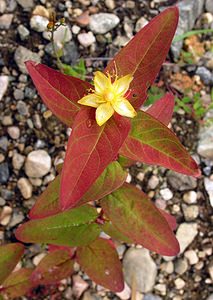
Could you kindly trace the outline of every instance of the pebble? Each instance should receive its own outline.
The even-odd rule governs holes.
[[[180,258],[176,261],[175,266],[175,272],[180,275],[184,274],[188,269],[188,261],[185,259]]]
[[[7,183],[7,182],[9,178],[9,170],[8,163],[6,162],[4,162],[0,164],[0,183],[2,184]]]
[[[206,0],[205,6],[206,10],[207,11],[213,14],[213,1],[211,0]]]
[[[4,136],[3,135],[0,139],[0,149],[4,150],[6,152],[8,148],[8,138]]]
[[[208,267],[208,271],[212,281],[213,281],[213,263],[212,261]]]
[[[191,244],[198,233],[198,229],[197,226],[199,226],[195,223],[181,223],[177,230],[176,237],[178,239],[180,246],[180,254],[184,252],[187,247]]]
[[[160,293],[160,294],[165,295],[166,295],[167,291],[167,289],[166,284],[164,284],[158,283],[160,284],[156,284],[154,288],[156,288],[154,289]]]
[[[16,0],[21,7],[27,10],[33,8],[34,6],[34,1],[32,0]]]
[[[200,127],[199,135],[198,146],[197,151],[201,156],[210,160],[213,160],[213,125],[205,126],[205,125]],[[206,116],[206,120],[208,121],[208,117],[210,120],[213,115],[213,110],[210,110]]]
[[[19,89],[15,89],[13,95],[16,100],[23,100],[24,98],[24,92],[23,91]]]
[[[46,253],[39,253],[38,255],[34,256],[32,261],[35,266],[37,266],[46,255]]]
[[[1,16],[0,17],[0,29],[4,29],[8,30],[10,28],[13,18],[13,14],[5,14]]]
[[[161,266],[161,270],[167,273],[168,274],[172,274],[174,271],[174,265],[172,261],[167,261],[169,262],[164,262]]]
[[[210,203],[213,208],[213,180],[210,179],[206,177],[204,179],[204,186],[209,196]]]
[[[182,207],[183,212],[185,220],[188,221],[192,221],[196,219],[198,217],[199,213],[199,207],[196,205],[190,205],[190,206],[183,204]]]
[[[89,33],[82,33],[78,34],[77,38],[78,38],[79,43],[84,47],[85,47],[85,48],[90,46],[94,43],[95,43],[96,40],[95,37],[91,31],[87,32]]]
[[[197,202],[197,193],[194,191],[190,191],[185,193],[184,192],[183,198],[184,202],[188,204],[193,204]]]
[[[32,197],[32,186],[28,179],[23,177],[22,177],[18,180],[17,185],[24,199],[28,199]]]
[[[97,34],[104,34],[116,27],[119,24],[120,20],[116,15],[108,13],[100,13],[96,14],[93,14],[90,18],[89,26],[91,31]]]
[[[66,43],[70,41],[71,41],[72,37],[72,33],[69,26],[67,25],[63,26],[60,26],[54,33],[54,42],[59,48],[64,44],[62,43]],[[51,38],[51,36],[50,32],[46,31],[44,32],[43,33],[43,37],[48,40],[52,39]]]
[[[172,199],[173,198],[173,194],[171,190],[168,188],[164,188],[166,189],[161,189],[160,191],[161,197],[162,195],[163,200],[167,201]]]
[[[28,73],[26,68],[25,65],[25,61],[30,60],[32,60],[38,63],[42,62],[40,57],[37,53],[33,52],[26,48],[22,46],[18,46],[18,47],[15,52],[14,58],[17,65],[18,65],[19,69],[22,73],[26,74]]]
[[[6,4],[5,0],[0,0],[0,13],[3,14],[5,12],[6,8]]]
[[[159,183],[159,179],[156,175],[152,175],[148,181],[148,187],[149,189],[153,189],[153,190],[157,188],[155,187],[157,187]]]
[[[195,251],[193,250],[188,250],[184,253],[184,257],[187,259],[188,259],[190,265],[194,265],[198,263],[199,259]]]
[[[20,24],[17,29],[21,40],[23,41],[27,39],[29,37],[30,33],[30,32],[24,25]]]
[[[23,165],[25,160],[25,156],[22,155],[16,152],[14,152],[12,159],[12,164],[14,169],[19,170],[21,169]]]
[[[47,26],[49,22],[49,20],[45,17],[38,15],[33,15],[30,20],[30,27],[34,30],[38,32],[43,32],[47,30]]]
[[[176,289],[180,290],[181,289],[185,286],[185,281],[183,279],[179,278],[176,278],[178,279],[174,279],[176,280],[174,281]]]
[[[6,202],[1,196],[0,198],[0,206],[4,206],[6,203]]]
[[[137,21],[135,27],[135,31],[138,32],[144,27],[148,24],[148,20],[145,18],[144,17],[140,17]]]
[[[44,150],[37,150],[30,152],[27,157],[25,163],[25,173],[30,177],[38,178],[42,177],[47,174],[50,170],[51,166],[51,158],[48,153]]]
[[[124,285],[124,289],[120,292],[115,294],[122,300],[126,300],[130,299],[131,295],[131,290],[129,286],[125,283]]]
[[[197,186],[197,180],[193,177],[177,173],[173,171],[169,171],[168,173],[168,177],[167,178],[168,182],[175,191],[183,191],[195,189]]]
[[[14,227],[19,224],[23,222],[25,217],[24,216],[23,212],[21,211],[14,211],[10,222],[9,225],[10,227]]]
[[[115,7],[115,1],[113,0],[105,0],[105,4],[108,9],[113,10]]]
[[[19,138],[20,136],[20,131],[19,127],[15,126],[12,126],[8,127],[7,131],[10,137],[15,140]]]
[[[149,293],[145,295],[144,296],[143,300],[161,300],[163,299],[159,296]]]
[[[18,101],[17,105],[17,109],[19,114],[25,116],[29,114],[29,110],[28,107],[24,101],[20,100],[21,101]]]
[[[75,276],[72,276],[73,283],[72,287],[74,298],[75,296],[78,300],[80,298],[84,291],[88,288],[89,284],[80,277],[82,276],[77,275],[73,275]]]
[[[199,75],[204,84],[208,86],[209,85],[213,83],[213,75],[206,67],[202,66],[200,67],[198,67],[196,71],[196,75]]]
[[[9,223],[11,218],[12,212],[12,208],[8,206],[4,206],[0,215],[0,224],[3,226],[7,226]]]
[[[9,82],[9,77],[5,75],[1,75],[3,76],[0,76],[0,101],[1,101],[3,97],[7,90]]]
[[[213,300],[213,294],[212,294],[205,300]]]
[[[129,249],[128,249],[124,256],[123,262],[124,276],[125,280],[130,287],[131,287],[133,278],[134,278],[135,285],[135,289],[139,291],[139,292],[146,293],[152,291],[153,287],[154,287],[155,281],[157,274],[157,267],[155,263],[151,257],[148,250],[143,248],[144,249],[139,249],[131,248]]]

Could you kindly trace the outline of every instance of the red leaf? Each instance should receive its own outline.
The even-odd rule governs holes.
[[[55,283],[69,276],[73,273],[73,260],[70,259],[70,256],[68,252],[63,250],[57,250],[55,251],[47,254],[40,262],[36,268],[31,275],[31,279],[34,285],[45,284],[50,284]]]
[[[13,270],[19,261],[24,252],[24,247],[22,244],[18,243],[14,243],[12,244],[8,244],[0,246],[0,285],[9,275]]]
[[[149,108],[146,111],[146,112],[167,126],[170,122],[171,121],[174,109],[175,102],[175,98],[173,94],[167,93],[167,94],[157,101]]]
[[[37,64],[32,61],[27,61],[26,66],[31,77],[43,101],[47,106],[53,113],[58,118],[69,127],[72,125],[74,118],[80,109],[77,101],[82,98],[87,91],[91,86],[90,84],[79,79],[71,76],[65,75],[42,64]]]
[[[116,189],[121,186],[124,182],[126,178],[126,173],[121,167],[118,162],[115,161],[108,165],[107,167],[84,195],[78,203],[78,206],[84,204],[88,202],[97,200],[102,198]],[[29,214],[30,218],[33,219],[41,218],[53,215],[58,213],[61,211],[59,205],[60,178],[59,174],[49,185],[45,191],[41,195],[37,200],[35,204],[31,210]]]
[[[168,224],[173,231],[176,229],[177,225],[175,217],[174,217],[165,211],[159,208],[158,209],[159,211],[163,216],[166,220]]]
[[[106,215],[111,221],[114,226],[122,233],[138,244],[140,244],[145,247],[162,255],[174,256],[178,254],[179,250],[179,245],[176,238],[164,217],[150,200],[144,193],[133,186],[125,183],[121,188],[101,200],[101,205]]]
[[[116,159],[117,154],[130,129],[130,123],[128,119],[118,116],[112,118],[102,126],[98,126],[95,120],[95,111],[92,107],[91,109],[82,109],[77,116],[73,125],[73,129],[70,137],[68,143],[66,155],[62,173],[60,196],[60,205],[63,210],[76,206],[81,198],[104,170],[109,163]]]
[[[23,296],[24,295],[33,287],[33,285],[30,279],[30,276],[33,270],[31,269],[27,269],[23,268],[19,270],[12,273],[5,281],[3,285],[2,292],[2,293],[5,297],[5,299],[11,299]]]
[[[176,7],[172,7],[165,10],[157,16],[139,32],[135,36],[114,58],[107,67],[105,71],[109,71],[111,73],[117,69],[118,76],[123,76],[130,73],[135,77],[130,86],[132,90],[132,97],[131,101],[136,109],[142,105],[146,98],[146,92],[148,88],[154,81],[159,71],[161,66],[165,59],[170,47],[173,37],[175,33],[178,21],[178,10]]]
[[[137,115],[132,121],[132,129],[120,150],[121,154],[133,160],[136,160],[148,164],[153,164],[165,167],[180,173],[197,177],[200,176],[200,171],[196,163],[181,144],[173,132],[164,125],[154,118],[148,114],[144,112],[140,111]]]
[[[123,276],[122,271],[122,266],[117,253],[111,242],[107,240],[99,238],[89,245],[85,247],[77,248],[77,260],[80,265],[90,278],[98,284],[103,286],[108,289],[114,292],[119,292],[123,290],[124,286]]]

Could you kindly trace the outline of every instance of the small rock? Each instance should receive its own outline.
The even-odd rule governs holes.
[[[208,271],[212,281],[213,281],[213,263],[211,262],[208,267]]]
[[[27,106],[25,102],[20,100],[21,101],[18,101],[17,105],[17,109],[19,114],[25,116],[29,114],[28,106]]]
[[[13,94],[15,99],[18,100],[23,100],[24,96],[24,92],[23,91],[19,89],[15,89]]]
[[[211,206],[213,207],[213,180],[210,179],[206,177],[205,179],[204,177],[204,185],[207,192],[208,193]]]
[[[0,206],[4,206],[6,203],[6,202],[1,196],[0,198]]]
[[[149,293],[145,295],[144,296],[143,300],[161,300],[163,299],[159,296]]]
[[[23,165],[25,160],[25,156],[22,155],[16,152],[13,155],[12,160],[12,164],[14,169],[19,170],[21,169]]]
[[[45,19],[49,19],[50,15],[49,11],[43,6],[41,5],[37,5],[34,10],[33,9],[32,15],[37,15],[47,18]]]
[[[58,28],[54,33],[54,43],[60,48],[64,45],[62,44],[69,42],[72,38],[72,33],[69,26],[67,24],[66,26],[62,26],[58,27]],[[48,40],[51,40],[51,33],[46,31],[43,33],[43,37]]]
[[[1,101],[4,95],[7,90],[9,82],[9,77],[5,75],[1,75],[3,76],[0,76],[0,101]]]
[[[201,79],[204,83],[205,85],[209,85],[213,83],[213,75],[208,69],[203,66],[199,67],[198,67],[196,71],[196,75],[199,75]]]
[[[6,8],[6,4],[5,0],[0,0],[0,13],[3,14],[5,12]]]
[[[135,283],[135,288],[140,292],[144,293],[152,291],[153,287],[154,287],[155,281],[157,274],[157,268],[155,263],[151,257],[148,250],[146,249],[139,249],[131,248],[125,253],[123,261],[124,274],[125,280],[129,286],[131,286],[133,279]]]
[[[197,224],[195,223],[181,223],[177,230],[176,237],[178,239],[180,246],[180,254],[183,253],[186,248],[191,244],[198,233]]]
[[[23,177],[18,180],[17,185],[24,199],[28,199],[32,197],[32,186],[28,179]]]
[[[1,16],[0,17],[0,29],[9,29],[11,25],[13,18],[13,14],[5,14]]]
[[[40,63],[41,59],[39,55],[22,46],[18,46],[18,47],[15,52],[14,58],[17,65],[18,65],[19,69],[21,72],[26,74],[28,73],[25,65],[25,61],[30,60],[32,60],[38,63]]]
[[[89,13],[90,12],[86,11],[84,12],[79,16],[76,18],[76,23],[81,26],[83,27],[88,25],[89,23],[90,18],[89,17]]]
[[[190,191],[185,193],[184,192],[183,198],[184,202],[188,204],[193,204],[197,202],[197,193],[194,191]]]
[[[34,7],[34,3],[33,0],[16,0],[21,7],[27,10],[28,10]]]
[[[89,33],[82,33],[78,34],[77,38],[78,38],[79,43],[84,47],[85,47],[85,48],[90,46],[94,43],[95,43],[96,40],[95,37],[91,31],[87,32]]]
[[[116,15],[108,13],[100,13],[90,16],[90,21],[89,26],[91,31],[97,34],[104,34],[116,27],[119,24],[120,20]]]
[[[159,179],[156,175],[152,175],[149,180],[148,183],[148,187],[149,189],[153,189],[153,190],[157,187],[159,183]]]
[[[188,263],[186,259],[184,259],[180,258],[180,260],[179,258],[175,264],[175,272],[180,275],[184,274],[188,269]]]
[[[30,181],[33,186],[41,186],[42,184],[42,180],[39,178],[29,178]]]
[[[64,45],[63,52],[63,61],[67,64],[72,64],[70,65],[76,64],[79,57],[79,54],[78,47],[77,47],[75,42],[73,41],[71,41],[69,42]]]
[[[213,294],[212,294],[205,300],[213,300]]]
[[[167,289],[166,284],[156,284],[154,288],[155,288],[156,292],[157,291],[162,295],[166,295],[167,291]]]
[[[13,214],[11,220],[9,224],[10,227],[14,227],[19,224],[23,222],[24,218],[24,215],[22,211],[17,211],[13,212]]]
[[[206,4],[205,5],[206,11],[207,11],[213,14],[213,4],[212,0],[206,0]]]
[[[33,257],[33,263],[36,267],[46,255],[46,253],[39,253],[39,254]]]
[[[168,274],[172,274],[174,271],[174,265],[172,261],[167,261],[169,262],[164,262],[161,266],[162,271],[166,272]]]
[[[0,149],[4,150],[6,152],[8,148],[8,138],[4,136],[3,135],[0,139]]]
[[[51,158],[47,152],[43,150],[36,150],[31,152],[30,152],[27,157],[25,164],[25,171],[28,176],[31,177],[37,178],[42,177],[47,174],[50,170],[51,166]]]
[[[7,182],[9,178],[9,170],[8,163],[6,162],[4,162],[0,164],[0,183],[2,184],[7,183]]]
[[[10,137],[15,140],[19,138],[20,136],[20,129],[16,126],[11,126],[9,127],[8,127],[7,131]]]
[[[210,160],[213,160],[213,125],[209,125],[211,126],[202,126],[200,129],[199,134],[199,138],[197,151],[201,156]],[[209,116],[210,120],[213,115],[213,110],[210,110],[206,117],[206,120],[208,120],[208,116]]]
[[[198,217],[199,213],[199,207],[196,205],[190,205],[190,206],[183,204],[182,206],[184,217],[186,221],[192,221],[196,219]]]
[[[12,208],[8,206],[4,206],[2,211],[0,215],[0,224],[3,226],[7,226],[9,223],[11,218],[12,212]]]
[[[20,24],[17,29],[21,40],[23,41],[27,39],[29,37],[30,33],[30,32],[24,25]]]
[[[8,0],[10,1],[7,0],[7,10],[8,12],[12,12],[15,11],[16,7],[17,7],[17,3],[16,0]]]
[[[5,126],[9,126],[13,124],[13,120],[11,116],[9,115],[5,116],[4,116],[2,120],[2,124]]]
[[[148,24],[148,20],[146,18],[142,17],[141,17],[137,20],[135,28],[136,33],[137,32],[138,32],[144,27]]]
[[[124,289],[120,292],[115,294],[122,300],[126,300],[130,299],[131,295],[131,290],[127,284],[125,282]]]
[[[185,252],[184,255],[185,258],[188,259],[190,265],[194,265],[198,263],[199,260],[197,255],[195,251],[193,250],[189,250]]]
[[[89,284],[85,281],[78,275],[75,275],[72,277],[73,281],[73,285],[72,287],[73,291],[73,295],[78,299],[80,298],[84,291],[88,288]]]
[[[34,30],[38,32],[43,32],[47,30],[47,26],[49,22],[49,20],[45,17],[38,15],[33,15],[30,20],[30,27]]]
[[[113,0],[105,0],[105,4],[108,9],[113,10],[115,7],[115,1]]]
[[[196,188],[197,186],[197,180],[193,177],[177,173],[173,171],[169,171],[168,174],[168,178],[167,176],[168,182],[175,191],[181,191],[192,190]]]
[[[183,288],[185,285],[185,281],[183,279],[179,278],[176,278],[178,279],[174,279],[176,280],[174,281],[176,289],[178,289],[178,290]]]
[[[160,190],[160,193],[162,197],[165,201],[171,200],[173,196],[173,195],[172,191],[168,188],[167,188]]]

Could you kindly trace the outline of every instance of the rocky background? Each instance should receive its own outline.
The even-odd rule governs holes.
[[[71,1],[25,0],[0,0],[0,161],[0,243],[15,241],[14,229],[27,218],[27,214],[38,196],[55,177],[55,165],[64,160],[65,148],[70,130],[61,125],[41,101],[25,69],[24,61],[30,59],[47,64],[56,69],[56,61],[46,28],[51,8],[56,11],[57,18],[65,17],[67,26],[61,27],[55,35],[55,44],[59,49],[64,44],[63,62],[70,65],[76,64],[80,57],[84,59],[87,67],[87,78],[90,79],[94,70],[103,68],[111,57],[123,46],[153,17],[166,7],[177,3],[180,9],[180,19],[177,34],[181,34],[193,29],[202,29],[213,28],[213,0],[185,0],[181,1],[167,0],[139,1],[127,0],[75,0]],[[199,180],[172,172],[161,168],[138,165],[130,168],[128,179],[149,194],[157,206],[167,210],[177,218],[178,226],[176,234],[181,246],[181,253],[174,258],[162,257],[138,246],[121,244],[117,244],[117,249],[123,263],[126,284],[124,292],[115,295],[95,284],[75,266],[76,272],[72,277],[62,281],[58,286],[39,287],[24,299],[77,299],[81,297],[85,300],[112,299],[126,300],[130,298],[138,300],[153,300],[168,299],[179,300],[186,299],[213,300],[212,222],[213,188],[213,110],[206,111],[212,101],[213,67],[213,43],[211,33],[191,37],[172,45],[170,53],[157,80],[158,85],[162,90],[171,89],[181,98],[184,94],[193,101],[196,93],[205,109],[203,116],[197,117],[178,105],[171,124],[172,128],[200,165],[202,176]],[[26,266],[36,265],[45,254],[45,250],[37,245],[29,245],[22,263]],[[128,284],[133,273],[136,277],[136,292]],[[66,41],[62,39],[66,30]]]

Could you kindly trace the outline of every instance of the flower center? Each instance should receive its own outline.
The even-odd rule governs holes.
[[[106,102],[112,102],[114,100],[115,96],[115,93],[114,95],[113,91],[107,89],[104,93],[103,96],[103,97]]]

